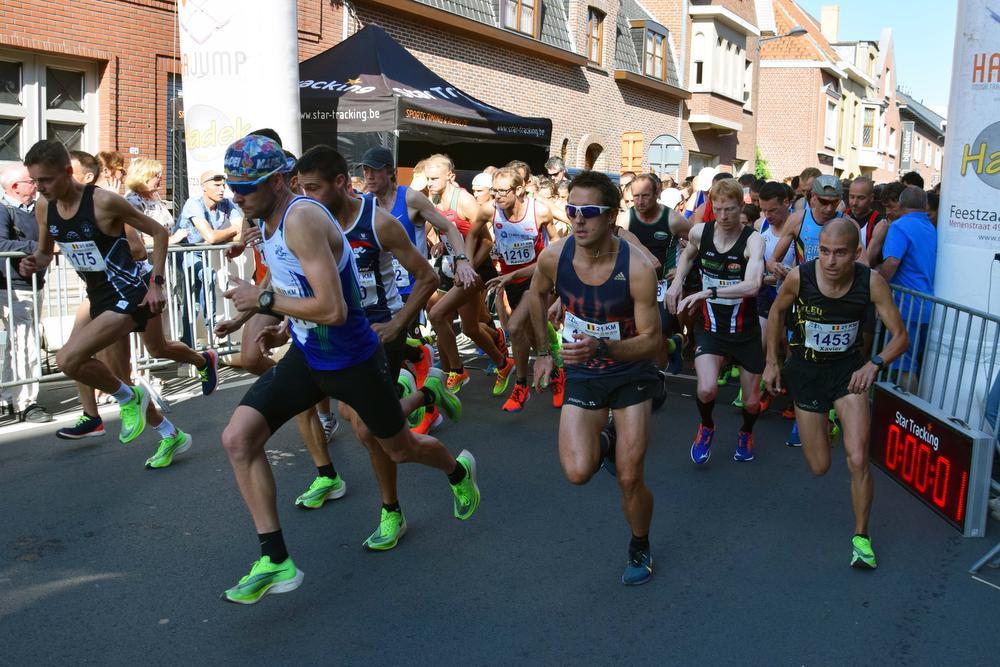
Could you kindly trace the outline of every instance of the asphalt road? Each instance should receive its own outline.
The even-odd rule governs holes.
[[[812,479],[799,452],[782,445],[789,425],[773,412],[757,423],[757,461],[740,465],[731,460],[739,414],[720,400],[716,446],[710,465],[697,469],[687,457],[697,420],[690,379],[672,379],[670,400],[654,420],[646,473],[657,502],[651,536],[656,572],[650,585],[628,589],[619,583],[629,535],[613,478],[602,473],[584,487],[572,487],[562,476],[555,445],[558,415],[545,396],[534,396],[521,416],[503,414],[481,374],[462,391],[466,418],[437,432],[454,453],[466,447],[477,456],[483,505],[468,523],[452,519],[447,482],[439,472],[408,465],[401,472],[401,497],[410,530],[396,551],[372,554],[360,546],[377,522],[379,499],[366,454],[345,426],[334,440],[334,461],[349,486],[346,497],[312,513],[291,506],[316,473],[291,424],[269,442],[287,544],[306,577],[301,589],[246,607],[222,603],[218,594],[245,573],[258,554],[254,530],[237,491],[218,436],[246,387],[224,385],[215,396],[177,403],[171,418],[194,436],[194,447],[169,469],[147,472],[142,464],[156,446],[152,429],[129,448],[117,444],[117,421],[102,440],[69,443],[55,439],[53,426],[0,435],[0,636],[0,662],[7,664],[360,664],[540,664],[936,664],[995,664],[1000,650],[1000,591],[973,580],[965,571],[1000,535],[995,521],[988,540],[964,539],[877,471],[872,533],[881,568],[873,573],[848,568],[852,519],[842,448],[826,478]]]

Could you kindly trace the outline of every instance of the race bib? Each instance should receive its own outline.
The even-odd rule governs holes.
[[[726,280],[703,274],[702,279],[703,289],[709,289],[715,287],[718,289],[725,287],[739,284],[743,280],[739,279]],[[731,298],[717,297],[708,299],[708,302],[719,305],[729,305],[733,306],[738,305],[742,302],[742,298]]]
[[[535,260],[535,252],[534,241],[530,239],[525,239],[511,242],[503,248],[503,262],[509,266],[514,266],[527,264]]]
[[[818,352],[827,353],[845,352],[853,346],[856,340],[859,329],[859,321],[841,324],[826,324],[806,320],[805,325],[805,346]]]
[[[668,281],[665,279],[657,281],[657,302],[660,303],[664,302],[666,293],[668,289]]]
[[[455,276],[454,271],[454,263],[451,256],[446,255],[441,258],[441,271],[443,275],[449,278],[454,279]]]
[[[305,298],[298,286],[285,288],[274,285],[274,289],[282,295],[295,298]],[[301,330],[306,330],[314,328],[318,326],[316,323],[310,322],[296,318],[290,318],[289,319],[294,328]]]
[[[359,271],[359,283],[361,295],[361,307],[366,308],[375,305],[378,300],[377,281],[376,276],[374,271]]]
[[[394,256],[392,262],[392,268],[394,273],[396,286],[400,288],[405,288],[410,286],[410,281],[408,272],[399,262]]]
[[[82,272],[98,272],[106,270],[106,262],[94,241],[81,241],[79,242],[60,242],[60,249],[75,270]]]
[[[617,341],[621,339],[620,322],[596,323],[590,322],[575,315],[567,310],[565,314],[563,333],[563,339],[567,342],[575,342],[574,334],[578,333],[591,337]]]

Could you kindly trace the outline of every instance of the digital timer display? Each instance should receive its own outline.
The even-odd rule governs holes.
[[[871,431],[870,456],[872,461],[887,474],[920,499],[954,527],[964,531],[973,463],[973,442],[965,433],[879,384],[875,386]]]

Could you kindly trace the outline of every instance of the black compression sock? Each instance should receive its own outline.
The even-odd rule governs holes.
[[[515,380],[517,385],[527,386],[527,380],[526,378],[522,379],[519,378]]]
[[[418,363],[422,357],[421,347],[413,347],[409,345],[406,345],[404,350],[403,357],[407,361],[414,363]]]
[[[458,367],[450,369],[450,371],[448,372],[460,373],[464,372],[464,367],[463,365],[459,365]]]
[[[740,430],[743,432],[751,433],[755,423],[759,415],[759,412],[751,414],[745,408],[742,409],[743,423]]]
[[[317,469],[320,476],[326,477],[330,479],[336,479],[337,474],[332,463],[327,465],[321,466],[317,466]]]
[[[433,392],[429,388],[425,387],[421,387],[420,391],[423,393],[424,399],[423,406],[428,407],[434,405],[435,399]]]
[[[632,554],[638,551],[650,551],[650,546],[648,535],[640,537],[633,535],[629,545],[629,552]]]
[[[383,503],[382,507],[386,510],[392,512],[401,512],[400,504],[397,502],[389,504]]]
[[[701,423],[708,428],[714,428],[714,421],[712,415],[714,409],[715,401],[714,399],[706,403],[696,397],[696,402],[701,418]]]
[[[464,480],[467,474],[466,468],[456,461],[456,465],[454,470],[448,474],[448,477],[450,484],[455,485]]]
[[[272,563],[277,564],[284,562],[288,557],[288,553],[283,538],[281,529],[270,533],[258,534],[262,557],[265,556],[269,557]]]

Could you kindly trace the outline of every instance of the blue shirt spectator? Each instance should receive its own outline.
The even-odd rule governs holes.
[[[926,211],[926,193],[911,185],[900,196],[900,205],[903,214],[889,227],[883,249],[884,261],[878,270],[891,285],[933,295],[936,263],[937,232]],[[919,315],[921,324],[929,321],[931,303],[925,303]],[[909,319],[909,305],[905,304],[901,310],[904,320]]]
[[[222,175],[207,173],[202,176],[203,195],[189,198],[182,209],[179,220],[179,227],[187,231],[186,243],[191,244],[199,244],[203,243],[220,244],[230,241],[239,233],[244,215],[231,199],[225,199],[225,179]]]

